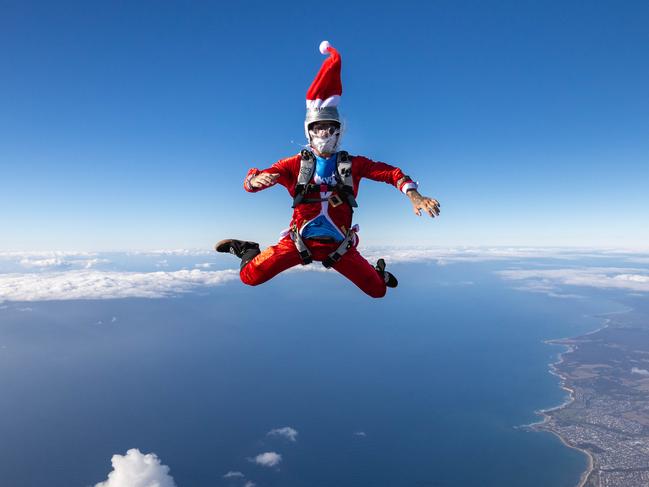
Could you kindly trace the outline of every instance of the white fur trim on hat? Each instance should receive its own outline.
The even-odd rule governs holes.
[[[314,109],[319,109],[327,107],[337,107],[339,104],[341,98],[340,95],[334,95],[324,100],[320,99],[312,100],[306,100],[306,104],[307,108]]]
[[[327,41],[325,40],[321,42],[319,46],[319,52],[320,50],[321,54],[326,55],[328,51],[326,50],[330,47],[331,47],[330,43]]]

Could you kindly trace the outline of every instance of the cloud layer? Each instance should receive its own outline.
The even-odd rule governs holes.
[[[129,449],[125,455],[114,454],[111,460],[113,469],[108,475],[107,480],[96,484],[95,487],[176,487],[174,480],[169,474],[169,467],[162,464],[157,456],[153,453],[143,454],[137,449]]]
[[[195,269],[170,272],[128,272],[85,270],[78,270],[62,272],[24,273],[0,274],[0,301],[28,301],[129,298],[162,298],[193,291],[203,287],[217,286],[238,279],[238,272],[234,270],[206,271]]]
[[[223,270],[223,265],[235,267],[236,261],[210,251],[180,250],[120,253],[48,252],[0,252],[0,301],[29,301],[52,300],[137,298],[164,298],[238,280],[238,271],[233,268]],[[649,274],[644,270],[607,267],[566,268],[571,264],[595,259],[602,264],[637,266],[649,258],[648,251],[626,251],[598,249],[527,248],[389,248],[361,248],[364,257],[373,262],[380,257],[385,257],[389,264],[413,262],[428,262],[440,264],[498,261],[512,265],[544,259],[543,264],[551,260],[565,262],[560,269],[507,270],[500,273],[503,278],[521,282],[524,289],[567,297],[565,293],[558,293],[558,286],[565,285],[624,289],[637,292],[647,292],[649,288]],[[316,263],[309,266],[297,266],[290,271],[333,272]]]
[[[96,267],[97,265],[110,263],[109,259],[100,258],[98,253],[52,251],[46,252],[14,252],[0,251],[0,263],[15,263],[20,267],[27,270],[82,269],[88,269]]]
[[[622,261],[636,261],[642,259],[649,258],[649,250],[625,250],[581,248],[527,247],[467,247],[445,248],[441,247],[425,248],[418,248],[410,247],[404,248],[385,247],[360,249],[362,253],[369,261],[382,257],[391,262],[410,262],[433,261],[441,265],[449,263],[503,261],[539,259],[550,259],[569,260],[583,258],[612,258]]]
[[[522,281],[524,290],[550,293],[558,291],[561,286],[590,287],[604,289],[616,289],[637,292],[649,292],[649,271],[641,269],[610,267],[584,267],[580,268],[544,269],[519,270],[521,269],[500,271],[497,273],[506,280]]]

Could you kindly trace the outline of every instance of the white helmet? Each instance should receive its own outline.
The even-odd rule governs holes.
[[[342,130],[342,125],[337,107],[324,107],[319,109],[307,109],[306,117],[304,126],[305,130],[305,134],[308,142],[311,147],[323,153],[333,153],[337,152],[340,145]],[[314,133],[310,128],[315,122],[334,122],[338,126],[325,133]]]

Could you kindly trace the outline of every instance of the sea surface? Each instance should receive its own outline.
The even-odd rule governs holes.
[[[234,282],[171,298],[4,303],[0,311],[0,485],[10,487],[84,487],[106,480],[112,455],[133,448],[156,453],[179,487],[243,487],[243,477],[222,478],[229,471],[238,471],[258,487],[478,487],[574,487],[587,464],[584,455],[563,445],[554,435],[516,428],[539,419],[533,411],[561,403],[566,397],[547,368],[561,349],[542,343],[546,339],[578,335],[602,326],[600,314],[620,309],[619,303],[598,293],[596,298],[567,299],[521,290],[495,273],[503,263],[481,262],[444,265],[403,263],[390,266],[401,282],[384,300],[371,300],[333,272],[288,272],[263,286],[250,288]],[[283,459],[274,467],[259,466],[251,460],[262,452],[277,452]],[[268,432],[288,425],[299,433],[294,441]]]

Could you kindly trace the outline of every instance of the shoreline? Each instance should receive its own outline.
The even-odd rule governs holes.
[[[558,438],[562,444],[569,448],[579,451],[586,455],[588,462],[586,470],[582,472],[578,483],[575,487],[584,487],[587,481],[594,469],[594,457],[589,451],[569,444],[565,438],[560,434],[552,429],[544,426],[550,422],[551,418],[550,413],[566,408],[575,401],[574,390],[566,385],[566,377],[556,370],[556,365],[561,364],[564,360],[563,355],[574,352],[575,348],[571,345],[560,344],[567,347],[568,349],[558,354],[558,360],[549,364],[549,372],[553,375],[560,378],[560,388],[568,392],[568,398],[559,405],[535,411],[535,414],[542,416],[543,420],[526,426],[537,432],[540,431],[549,432]],[[605,325],[590,333],[594,333],[607,327],[610,320],[610,318]],[[549,339],[543,342],[554,345],[560,345],[557,343],[552,343]]]
[[[566,439],[559,433],[550,428],[544,426],[550,422],[551,418],[551,413],[564,409],[571,405],[575,400],[575,391],[567,385],[567,378],[558,370],[558,366],[564,362],[564,355],[575,352],[576,347],[569,343],[565,343],[580,337],[592,335],[609,327],[613,318],[607,318],[608,315],[629,313],[634,309],[628,307],[622,310],[595,315],[596,318],[603,318],[603,322],[601,326],[596,329],[578,336],[544,340],[544,344],[566,347],[566,350],[558,353],[556,361],[548,364],[548,371],[553,375],[560,379],[559,384],[560,388],[568,392],[568,398],[558,405],[553,407],[536,410],[535,414],[541,416],[543,420],[523,426],[532,430],[548,432],[554,435],[567,447],[581,452],[586,455],[588,461],[588,465],[585,471],[581,475],[578,483],[575,487],[585,487],[587,481],[594,469],[595,461],[593,454],[589,451],[569,444]]]

